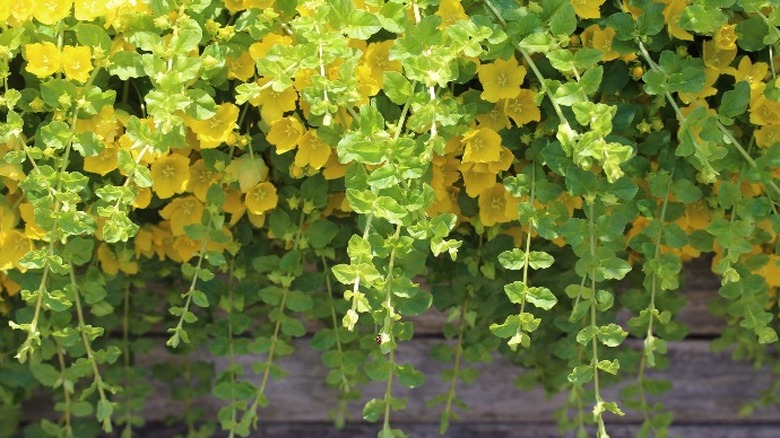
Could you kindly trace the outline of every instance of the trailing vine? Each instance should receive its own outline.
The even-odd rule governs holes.
[[[0,317],[9,320],[0,343],[0,430],[32,436],[93,436],[118,430],[126,438],[165,418],[145,417],[144,405],[160,382],[168,383],[188,436],[250,436],[265,418],[262,408],[274,402],[272,379],[281,379],[306,347],[320,352],[326,383],[335,389],[331,417],[339,428],[355,418],[352,402],[363,402],[362,419],[377,423],[379,437],[404,436],[397,427],[406,405],[398,385],[414,390],[427,380],[403,345],[414,345],[416,317],[440,310],[448,318],[431,354],[445,364],[444,391],[428,402],[441,407],[440,430],[443,435],[468,405],[460,387],[479,380],[477,365],[500,356],[524,369],[515,386],[569,394],[556,416],[562,428],[606,438],[613,415],[641,411],[641,434],[666,435],[674,417],[656,398],[671,385],[657,376],[669,362],[668,342],[684,339],[687,329],[676,317],[685,304],[684,263],[708,256],[722,283],[711,309],[727,323],[714,348],[776,371],[780,368],[770,346],[777,341],[780,276],[780,88],[778,84],[780,8],[770,0],[542,0],[534,3],[497,0],[110,0],[0,3],[0,179]],[[56,416],[32,422],[27,411],[33,393],[50,396]],[[198,399],[210,393],[223,404],[215,418],[206,417]],[[777,401],[774,386],[742,412]],[[375,399],[361,393],[370,380],[384,388]],[[623,381],[620,401],[608,398],[608,387]]]

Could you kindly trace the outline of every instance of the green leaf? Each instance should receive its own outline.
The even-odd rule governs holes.
[[[548,268],[553,265],[554,261],[553,256],[545,252],[539,251],[532,251],[528,253],[528,262],[530,267],[535,270]]]
[[[402,385],[408,388],[416,388],[422,385],[425,381],[425,377],[423,373],[416,369],[410,364],[404,364],[395,366],[395,373]]]
[[[529,288],[521,281],[515,281],[505,285],[504,288],[505,293],[511,302],[517,304],[522,304],[524,299],[524,295]]]
[[[708,8],[700,4],[693,4],[685,8],[680,18],[679,25],[684,29],[693,31],[697,33],[711,35],[722,25],[728,21],[726,14],[719,8],[712,7]]]
[[[573,70],[575,65],[575,60],[574,62],[575,55],[570,50],[564,49],[558,49],[547,53],[547,58],[553,67],[560,71],[565,73]],[[599,51],[599,60],[601,56]]]
[[[681,202],[688,204],[698,201],[702,197],[702,193],[701,189],[688,179],[681,178],[676,180],[672,184],[672,194]]]
[[[591,95],[595,93],[598,89],[601,83],[603,75],[603,67],[599,65],[586,71],[580,79],[579,83],[586,94]]]
[[[553,293],[546,287],[529,287],[526,293],[526,297],[527,301],[539,308],[545,310],[549,310],[557,303],[557,299]]]
[[[552,15],[550,22],[550,30],[553,35],[563,35],[567,36],[571,34],[576,30],[577,24],[577,18],[573,7],[570,2],[565,1],[563,2],[559,2],[559,6]],[[549,3],[549,1],[543,3]]]
[[[205,120],[210,118],[216,114],[217,106],[212,96],[202,89],[195,88],[187,91],[187,96],[191,103],[186,107],[184,111],[187,116],[200,120]]]
[[[103,27],[88,23],[80,22],[74,28],[78,42],[84,46],[91,47],[93,51],[95,47],[100,47],[104,54],[111,53],[112,42],[110,38]]]
[[[577,386],[581,386],[593,379],[593,367],[585,365],[581,365],[574,368],[567,378],[569,382]]]
[[[384,400],[376,399],[370,399],[365,405],[363,410],[362,417],[366,421],[371,422],[375,422],[384,414],[385,402]]]
[[[383,91],[392,102],[398,105],[403,105],[410,99],[413,94],[413,89],[411,84],[407,78],[401,73],[393,71],[383,71],[384,83]]]
[[[205,293],[199,290],[192,290],[192,299],[193,303],[199,307],[204,308],[208,308],[209,304],[207,297]]]
[[[512,270],[519,270],[523,267],[525,259],[525,252],[518,248],[513,248],[514,249],[503,251],[498,257],[499,262],[504,269]]]
[[[599,328],[593,325],[589,325],[581,329],[578,333],[576,337],[577,342],[581,344],[581,345],[585,345],[593,339],[593,337],[597,335]]]
[[[607,360],[603,360],[599,361],[597,367],[601,370],[613,375],[617,375],[617,373],[620,367],[618,359],[615,359],[611,361]]]
[[[179,19],[176,24],[177,29],[170,41],[170,47],[172,52],[178,54],[187,54],[197,48],[202,38],[203,34],[200,26],[197,21],[184,15],[179,17]]]
[[[718,112],[722,116],[732,118],[744,114],[750,101],[750,86],[747,81],[740,81],[735,84],[733,89],[725,92],[722,97]]]
[[[548,51],[552,43],[552,39],[549,33],[543,32],[537,32],[539,33],[534,33],[524,38],[519,44],[531,54],[536,53],[542,53]]]
[[[600,342],[606,346],[611,347],[617,347],[626,337],[629,334],[614,322],[608,325],[599,327],[597,336]]]
[[[109,401],[105,399],[102,399],[97,402],[96,416],[97,422],[102,422],[110,418],[113,412],[113,404]]]
[[[496,336],[504,339],[509,338],[519,331],[520,322],[519,315],[509,315],[502,324],[498,324],[494,323],[490,325],[490,331]]]
[[[61,376],[59,371],[53,366],[47,363],[30,364],[30,370],[35,378],[42,384],[45,386],[54,387],[56,382],[60,379]]]

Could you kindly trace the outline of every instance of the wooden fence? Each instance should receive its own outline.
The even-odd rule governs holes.
[[[679,316],[691,330],[687,341],[669,343],[670,365],[662,375],[673,382],[674,388],[662,397],[666,407],[674,413],[675,420],[671,436],[698,438],[780,438],[780,406],[758,410],[751,417],[741,418],[737,413],[743,404],[759,397],[762,390],[768,388],[776,376],[767,369],[754,369],[751,365],[732,361],[728,353],[713,353],[708,344],[722,329],[725,322],[710,315],[706,303],[717,296],[718,281],[702,262],[686,267],[688,304]],[[324,383],[327,370],[322,364],[319,353],[306,346],[310,338],[305,337],[295,342],[295,354],[281,359],[279,365],[289,373],[286,378],[270,382],[266,390],[271,405],[261,410],[261,427],[253,436],[272,437],[374,437],[380,426],[359,421],[363,401],[382,394],[384,383],[366,386],[362,400],[351,405],[351,420],[342,430],[336,430],[327,413],[334,407],[335,391]],[[550,437],[571,436],[559,432],[552,413],[563,402],[563,393],[548,399],[541,389],[523,392],[510,383],[520,370],[498,355],[492,363],[479,365],[480,376],[473,385],[459,385],[458,394],[469,407],[450,427],[446,437]],[[428,408],[425,403],[438,394],[446,392],[448,383],[441,381],[440,372],[446,365],[430,357],[429,348],[442,341],[443,315],[430,314],[416,320],[414,340],[401,343],[397,356],[412,363],[426,375],[426,384],[410,391],[396,384],[398,396],[408,396],[407,410],[392,414],[392,426],[401,428],[413,437],[440,437],[438,424],[441,407]],[[139,437],[168,437],[183,431],[183,426],[166,424],[164,419],[183,414],[182,404],[170,399],[168,388],[158,385],[145,408],[146,426],[137,432]],[[612,438],[634,437],[641,423],[641,414],[629,411],[625,417],[608,416],[608,430]],[[136,359],[140,367],[171,360],[172,356],[162,347]],[[203,397],[195,402],[213,419],[223,402],[212,397]],[[219,358],[213,360],[217,369],[224,368],[227,359]],[[262,358],[242,357],[238,360],[246,365]],[[210,359],[204,351],[196,355],[200,359]],[[616,397],[615,388],[606,391],[609,397]]]

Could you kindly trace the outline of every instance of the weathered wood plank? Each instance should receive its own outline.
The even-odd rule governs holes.
[[[736,413],[742,404],[758,397],[761,391],[771,383],[772,375],[767,371],[753,369],[749,364],[730,362],[727,354],[710,352],[706,341],[697,340],[669,344],[671,364],[664,375],[674,383],[675,388],[663,397],[667,408],[674,412],[678,422],[727,423],[737,424],[745,420],[739,418]],[[458,394],[471,409],[461,414],[461,421],[535,422],[552,420],[554,411],[562,402],[564,395],[560,394],[548,399],[542,390],[521,392],[511,384],[519,370],[500,357],[492,363],[478,365],[480,376],[475,384],[458,386]],[[321,364],[319,355],[298,341],[296,354],[280,360],[280,366],[290,374],[285,379],[270,382],[267,389],[270,405],[261,412],[261,418],[265,421],[322,422],[328,420],[327,411],[334,407],[334,391],[324,383],[327,371]],[[427,376],[427,382],[420,388],[409,390],[395,384],[396,395],[408,397],[407,409],[393,414],[395,420],[403,422],[438,422],[440,407],[426,407],[426,402],[436,395],[446,391],[446,383],[441,380],[439,374],[446,366],[429,357],[427,352],[435,343],[436,339],[420,339],[400,345],[396,358],[401,362],[411,362]],[[160,387],[146,406],[145,415],[150,421],[161,420],[172,414],[180,414],[180,404],[172,403],[164,388]],[[138,360],[139,367],[176,359],[161,349]],[[749,421],[776,421],[780,416],[780,409],[775,408],[757,412]],[[221,407],[220,400],[206,398],[197,402],[211,415]],[[382,395],[383,385],[371,384],[365,388],[363,401]],[[609,417],[610,423],[639,421],[640,415],[630,411],[624,418]],[[351,405],[352,419],[359,419],[362,403]],[[247,366],[258,358],[240,357],[238,362]],[[218,369],[225,366],[227,359],[220,358],[215,361]],[[606,397],[614,398],[616,389],[606,390]]]
[[[393,425],[403,430],[415,438],[470,438],[479,437],[502,438],[549,438],[572,437],[574,434],[561,434],[555,425],[547,423],[453,423],[445,435],[440,435],[438,425],[427,423],[404,423],[398,422]],[[251,437],[280,438],[314,437],[321,438],[365,437],[375,437],[378,428],[375,424],[357,423],[350,423],[340,430],[335,429],[331,423],[284,423],[268,422],[261,425]],[[670,435],[688,438],[777,438],[780,434],[780,424],[733,425],[729,424],[684,424],[670,427]],[[165,438],[187,431],[182,427],[167,427],[157,424],[150,424],[139,431],[139,435],[148,438]],[[639,427],[636,423],[624,425],[611,425],[608,430],[612,438],[634,438]]]

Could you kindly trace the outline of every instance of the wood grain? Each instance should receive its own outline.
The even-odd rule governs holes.
[[[703,423],[738,424],[744,420],[736,415],[741,405],[757,397],[770,383],[773,376],[765,370],[756,370],[747,364],[731,362],[727,354],[710,352],[707,341],[694,340],[670,344],[669,353],[671,364],[663,375],[674,383],[674,388],[662,398],[668,409],[674,412],[676,421],[684,423]],[[481,375],[474,384],[458,386],[458,394],[471,410],[462,413],[460,421],[471,422],[497,421],[518,423],[553,422],[553,411],[564,401],[562,393],[549,399],[541,389],[523,393],[510,383],[520,371],[499,356],[493,363],[477,365]],[[262,421],[313,422],[327,422],[328,410],[332,408],[335,392],[323,382],[327,371],[321,364],[317,353],[298,340],[294,355],[282,359],[279,365],[290,374],[284,379],[270,382],[266,391],[271,404],[261,412]],[[394,421],[432,423],[438,421],[440,408],[426,406],[426,402],[436,395],[446,391],[446,383],[441,380],[439,374],[444,365],[428,356],[428,351],[438,341],[434,339],[420,339],[400,345],[396,358],[401,362],[411,362],[427,376],[427,382],[419,388],[410,391],[396,384],[396,395],[408,397],[407,409],[393,414]],[[167,416],[181,414],[180,405],[172,403],[164,386],[159,385],[144,414],[149,421],[163,420]],[[178,359],[161,348],[140,359],[139,367]],[[749,421],[771,422],[780,419],[780,409],[775,408],[757,412]],[[209,415],[214,414],[222,404],[219,400],[209,397],[197,401]],[[384,384],[369,384],[364,391],[364,401],[383,394]],[[637,422],[642,416],[629,411],[625,417],[608,416],[610,423]],[[360,419],[361,402],[351,406],[352,419]],[[251,362],[263,358],[241,357],[237,360],[248,368]],[[213,359],[218,370],[227,365],[224,358]],[[607,389],[605,398],[616,398],[616,388]],[[200,357],[209,359],[204,352]]]
[[[501,423],[495,422],[453,423],[445,435],[440,435],[438,425],[425,423],[399,423],[394,425],[410,434],[414,438],[472,438],[478,437],[501,438],[549,438],[572,437],[573,434],[561,434],[555,425],[544,423]],[[343,429],[337,430],[329,423],[283,423],[269,422],[261,425],[251,437],[280,438],[306,437],[329,438],[349,438],[376,437],[377,425],[359,422],[347,424]],[[780,434],[780,424],[757,424],[749,427],[729,424],[687,424],[670,427],[670,436],[677,436],[685,438],[777,438]],[[181,427],[168,427],[157,424],[151,424],[140,431],[140,436],[147,438],[168,438],[177,433],[185,433],[185,429]],[[611,438],[634,438],[640,426],[634,424],[621,424],[608,427]]]

